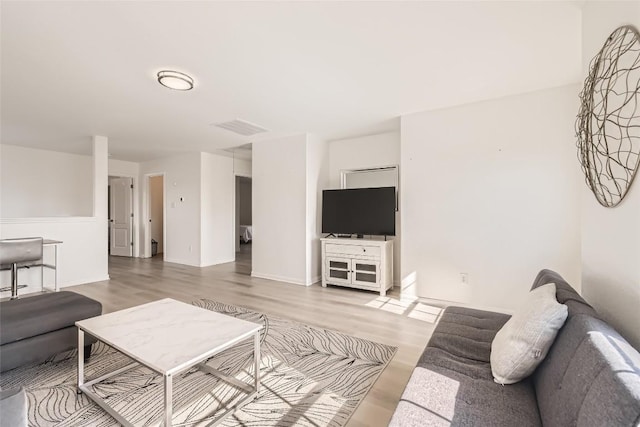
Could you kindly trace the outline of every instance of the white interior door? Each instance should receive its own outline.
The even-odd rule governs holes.
[[[111,198],[110,203],[111,207],[110,218],[110,228],[111,232],[110,247],[110,254],[118,256],[132,256],[133,245],[132,240],[132,231],[133,209],[132,202],[133,178],[115,178],[110,180],[111,191],[110,192]]]

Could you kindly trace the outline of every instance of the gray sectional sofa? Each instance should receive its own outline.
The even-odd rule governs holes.
[[[389,426],[541,426],[640,426],[640,354],[608,324],[600,319],[596,311],[558,274],[549,270],[543,270],[536,277],[532,289],[547,283],[556,283],[556,297],[559,303],[567,304],[569,315],[544,361],[528,379],[512,385],[501,385],[494,382],[489,361],[493,337],[509,318],[509,315],[458,307],[450,307],[445,310],[405,389]]]

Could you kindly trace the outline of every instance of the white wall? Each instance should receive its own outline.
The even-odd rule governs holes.
[[[103,247],[91,239],[101,235],[103,231],[99,225],[103,222],[91,217],[71,217],[67,218],[53,218],[17,219],[2,220],[0,238],[13,238],[41,236],[46,239],[59,240],[63,242],[57,249],[58,283],[60,287],[65,287],[94,282],[108,280],[106,230]],[[19,284],[30,284],[29,289],[19,291],[20,295],[31,292],[40,291],[40,269],[35,268],[28,270],[20,269],[19,274]],[[44,269],[44,286],[53,287],[54,281],[54,270]],[[53,262],[54,256],[52,247],[44,247],[44,258],[46,263]],[[0,274],[2,286],[10,286],[10,271],[2,271]],[[9,296],[9,293],[2,292],[1,297]]]
[[[107,158],[107,137],[94,137],[94,152],[91,167],[92,173],[84,179],[93,184],[90,199],[91,210],[96,212],[95,216],[54,218],[1,218],[0,223],[0,238],[13,238],[35,236],[41,236],[47,239],[60,240],[64,242],[58,247],[58,282],[60,287],[64,287],[104,280],[108,279],[107,237]],[[40,281],[40,269],[20,270],[20,284],[27,283],[32,285],[30,289],[20,291],[21,295],[30,291],[39,291]],[[49,286],[53,285],[53,272],[45,268],[45,284]],[[52,262],[53,255],[52,248],[47,248],[44,255],[46,262]],[[10,280],[8,271],[2,273],[2,284],[8,284]]]
[[[234,158],[233,161],[234,174],[239,176],[252,177],[252,161],[245,159]]]
[[[305,134],[264,141],[253,144],[253,204],[252,276],[284,281],[296,284],[309,285],[320,280],[320,214],[321,192],[328,184],[328,144],[314,135]]]
[[[201,252],[201,153],[189,153],[181,155],[140,163],[141,182],[143,187],[142,198],[143,214],[142,218],[143,224],[148,224],[148,176],[153,175],[164,174],[165,184],[165,212],[164,257],[165,261],[195,266],[200,266]],[[143,230],[142,244],[145,249],[144,253],[150,256],[150,242],[151,238],[146,226]]]
[[[400,166],[400,132],[388,132],[379,134],[347,139],[329,141],[329,150],[330,186],[326,188],[339,189],[341,184],[341,174],[342,170],[362,169],[389,166]],[[396,236],[388,238],[394,240],[394,276],[393,280],[396,284],[400,283],[401,242],[402,236],[400,211],[396,215]],[[402,186],[399,185],[399,197],[402,198]]]
[[[137,179],[140,172],[140,164],[135,162],[126,161],[114,159],[109,158],[108,163],[108,168],[109,176],[126,177],[132,177]]]
[[[306,223],[306,175],[306,134],[271,140],[261,141],[253,144],[252,165],[253,189],[253,229],[254,239],[252,245],[252,276],[265,278],[306,285],[307,260]]]
[[[94,136],[92,144],[93,148],[93,217],[96,222],[96,228],[95,233],[84,235],[83,239],[89,253],[94,252],[96,257],[89,264],[95,266],[95,270],[89,270],[87,266],[83,266],[87,271],[91,271],[94,277],[99,277],[108,278],[108,199],[107,195],[108,191],[108,138],[103,136]]]
[[[0,145],[0,181],[2,186],[0,206],[0,217],[5,218],[22,218],[88,216],[93,215],[93,204],[92,157],[88,156],[8,145]]]
[[[402,242],[402,264],[403,292],[414,292],[420,296],[509,310],[517,306],[528,291],[535,276],[541,268],[553,268],[579,289],[580,278],[579,169],[576,157],[573,125],[577,108],[578,85],[573,85],[440,110],[403,116],[401,122],[401,213],[404,232]],[[460,273],[469,274],[469,284],[461,284]]]
[[[165,187],[164,236],[164,261],[202,267],[234,260],[234,163],[232,158],[208,153],[189,153],[181,155],[142,163],[140,167],[143,185],[144,224],[148,224],[149,206],[147,182],[149,176],[164,174]],[[143,240],[146,247],[146,254],[150,253],[150,233],[147,226]]]
[[[315,283],[321,280],[321,250],[322,200],[322,190],[328,188],[329,184],[329,144],[315,135],[307,135],[306,154],[307,173],[306,180],[306,199],[307,205],[306,209],[307,251],[307,262],[306,283],[309,284]]]
[[[637,348],[640,348],[640,186],[637,177],[635,183],[622,203],[615,208],[605,208],[598,204],[595,197],[582,181],[580,186],[582,194],[582,285],[585,298],[618,330]],[[583,76],[587,75],[589,62],[598,52],[611,32],[622,24],[631,24],[640,30],[640,2],[584,2],[582,38],[583,44]]]
[[[201,255],[200,266],[206,266],[233,261],[235,257],[234,207],[235,187],[234,167],[232,158],[206,153],[201,153],[201,206],[202,210],[201,217]]]
[[[149,177],[149,186],[150,206],[149,206],[151,238],[152,239],[158,242],[157,247],[157,253],[159,254],[164,252],[164,239],[163,235],[164,231],[164,179],[162,175]]]

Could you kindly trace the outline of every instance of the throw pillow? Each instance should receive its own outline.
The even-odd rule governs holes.
[[[23,388],[0,390],[0,427],[27,427],[27,399],[25,391]]]
[[[566,305],[558,303],[556,299],[556,286],[553,282],[539,287],[531,291],[527,296],[525,303],[505,324],[497,333],[492,343],[490,361],[493,377],[496,382],[504,385],[518,382],[530,375],[545,358],[559,330],[564,324],[568,315],[568,309]]]

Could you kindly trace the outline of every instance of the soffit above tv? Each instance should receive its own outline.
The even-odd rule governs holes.
[[[251,136],[260,133],[267,132],[268,130],[260,126],[241,119],[235,119],[233,120],[214,124],[215,126],[243,136]]]

